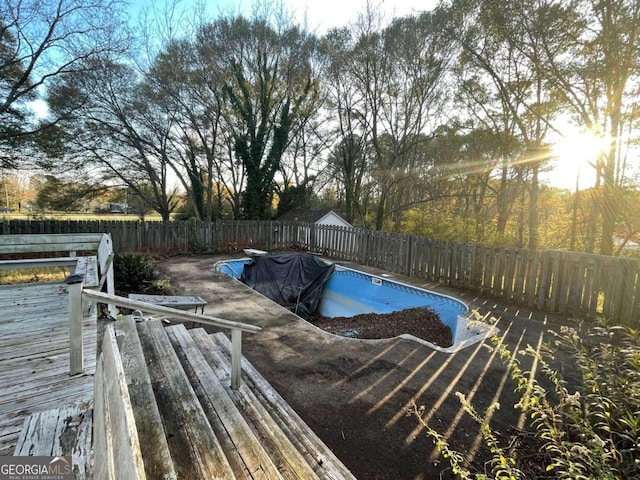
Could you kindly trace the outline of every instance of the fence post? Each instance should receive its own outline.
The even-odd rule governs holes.
[[[83,373],[83,342],[82,325],[83,321],[82,304],[83,276],[74,274],[67,277],[64,282],[68,285],[69,299],[69,339],[70,361],[70,376]]]
[[[408,278],[413,276],[413,235],[405,235],[405,245],[406,249],[405,256],[406,261],[405,270],[405,274]]]
[[[235,327],[232,331],[231,365],[231,388],[235,390],[240,387],[241,379],[241,360],[242,354],[241,350],[242,346],[242,331],[236,328]]]

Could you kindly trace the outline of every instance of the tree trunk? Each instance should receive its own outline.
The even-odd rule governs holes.
[[[528,248],[531,250],[537,250],[539,234],[538,230],[539,224],[538,202],[539,192],[539,165],[536,161],[533,165],[531,184],[531,189],[529,201],[529,237]]]
[[[505,234],[509,213],[509,197],[507,189],[508,189],[508,167],[505,161],[502,168],[502,172],[500,184],[500,189],[498,193],[497,203],[498,209],[498,216],[496,228],[496,232],[499,236],[503,236]]]
[[[386,203],[386,195],[383,191],[380,195],[377,205],[376,211],[375,230],[382,230],[383,226],[384,218]]]

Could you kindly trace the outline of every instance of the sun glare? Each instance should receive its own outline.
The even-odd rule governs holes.
[[[47,104],[44,100],[37,99],[29,103],[29,106],[34,114],[36,115],[38,119],[42,119],[47,117],[49,113],[49,109]]]
[[[574,189],[577,183],[579,189],[588,188],[594,185],[596,174],[595,165],[596,161],[606,150],[608,146],[608,141],[604,136],[585,131],[579,131],[574,128],[566,128],[564,136],[553,145],[554,167],[551,173],[551,183],[562,188]]]

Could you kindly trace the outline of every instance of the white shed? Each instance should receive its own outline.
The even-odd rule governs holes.
[[[293,221],[313,223],[317,225],[323,225],[347,227],[351,227],[353,226],[334,211],[329,209],[314,210],[310,209],[295,209],[284,214],[276,219],[279,221]]]
[[[353,226],[333,210],[327,209],[318,210],[304,209],[295,209],[277,218],[278,221],[289,222],[298,222],[311,223],[319,226],[342,227],[346,229],[353,229]],[[306,245],[310,245],[312,239],[311,230],[309,227],[301,225],[298,229],[297,236],[297,241],[302,244]],[[320,231],[315,240],[316,247],[323,248],[328,247],[324,232]]]
[[[640,244],[632,240],[615,236],[613,240],[614,245],[618,251],[633,252],[640,252]]]

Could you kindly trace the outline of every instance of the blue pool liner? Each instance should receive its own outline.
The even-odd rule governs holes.
[[[467,305],[452,297],[362,272],[337,264],[335,269],[325,286],[323,294],[317,312],[326,317],[349,317],[366,313],[389,313],[410,308],[421,307],[428,308],[437,314],[442,322],[451,329],[452,338],[456,339],[458,325],[460,316],[465,315],[468,311]],[[215,267],[219,271],[231,277],[240,279],[245,265],[251,262],[251,258],[241,259],[218,262]]]

